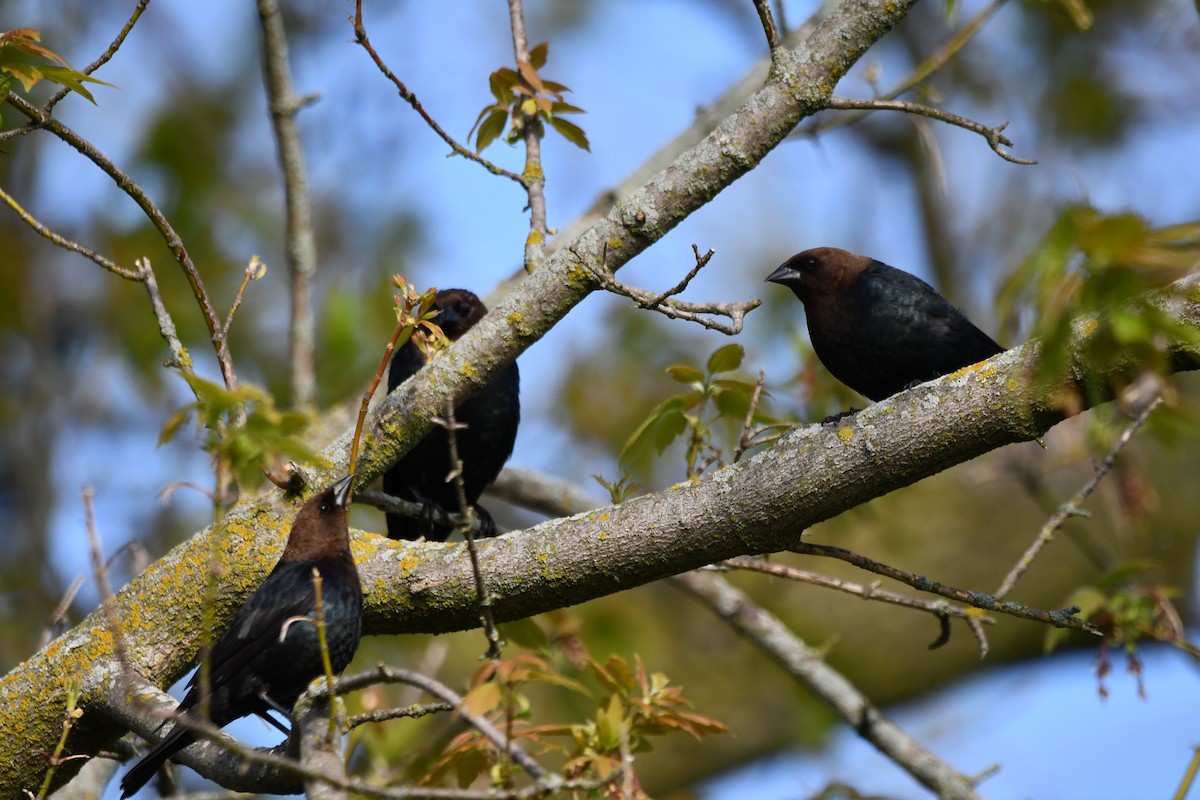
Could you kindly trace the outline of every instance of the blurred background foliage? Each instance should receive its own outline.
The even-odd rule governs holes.
[[[878,112],[854,122],[828,111],[621,274],[622,281],[663,289],[687,272],[692,241],[719,254],[687,293],[690,299],[765,298],[739,339],[746,352],[735,378],[750,383],[765,369],[768,413],[807,422],[864,402],[833,381],[812,356],[794,298],[760,282],[788,254],[813,245],[838,245],[925,276],[1007,346],[1046,336],[1048,374],[1065,364],[1055,347],[1071,314],[1116,306],[1195,267],[1200,246],[1198,62],[1200,39],[1191,3],[1144,0],[961,2],[920,4],[839,87],[839,94],[864,98],[895,85],[975,15],[996,10],[980,34],[916,90],[915,97],[992,124],[1009,118],[1015,154],[1039,159],[1037,168],[1002,163],[976,136],[928,120]],[[212,508],[195,492],[154,499],[172,481],[211,484],[200,442],[183,434],[155,450],[162,423],[192,399],[179,377],[161,366],[165,353],[141,289],[45,243],[8,210],[0,214],[0,513],[8,547],[0,571],[0,654],[7,669],[37,648],[67,584],[87,571],[78,488],[94,482],[107,551],[132,541],[153,559],[205,523]],[[319,251],[317,364],[320,408],[357,404],[393,324],[389,275],[485,292],[518,270],[526,226],[517,189],[458,159],[418,121],[352,44],[345,6],[304,0],[285,4],[297,91],[322,93],[301,115]],[[252,253],[272,269],[251,287],[230,338],[238,373],[287,408],[287,284],[282,253],[282,194],[261,85],[257,20],[243,3],[190,4],[154,2],[117,58],[97,75],[119,88],[93,87],[98,107],[71,97],[55,112],[136,177],[181,233],[219,310],[228,308]],[[531,40],[552,42],[554,77],[573,88],[593,154],[548,139],[545,156],[552,227],[563,226],[678,132],[764,54],[761,30],[747,1],[627,3],[527,2]],[[1111,409],[1060,425],[1045,442],[1010,447],[849,512],[805,534],[956,585],[992,591],[1053,508],[1076,489],[1126,418]],[[674,589],[655,584],[542,618],[542,627],[583,637],[591,654],[640,657],[736,734],[695,741],[666,739],[639,769],[651,792],[674,791],[753,755],[816,740],[831,718],[809,696]],[[522,358],[524,423],[514,462],[586,484],[603,500],[590,475],[617,476],[617,455],[655,407],[682,390],[665,369],[704,363],[728,339],[642,311],[615,297],[594,297]],[[1072,521],[1017,590],[1022,602],[1053,608],[1134,558],[1148,562],[1136,585],[1178,587],[1185,618],[1194,613],[1196,518],[1189,482],[1198,471],[1195,376],[1172,378],[1156,436],[1140,438],[1090,503],[1093,519]],[[880,703],[904,699],[980,667],[976,643],[958,627],[948,647],[928,652],[938,627],[926,616],[755,576],[733,576]],[[46,134],[3,142],[0,184],[47,224],[125,265],[148,255],[202,378],[217,379],[205,328],[168,250],[133,207],[85,160]],[[487,74],[512,61],[502,4],[457,19],[452,33],[434,4],[366,5],[372,40],[440,122],[462,141],[488,95]],[[45,43],[79,68],[102,50],[131,10],[128,1],[8,2],[0,28],[38,27]],[[369,639],[358,660],[416,664],[465,685],[483,641],[471,634]],[[364,730],[364,759],[413,752],[425,759],[454,732],[445,717]],[[1129,353],[1153,367],[1161,328],[1115,322],[1089,355],[1100,359]],[[1007,619],[989,631],[992,663],[1032,657],[1044,648],[1042,627]],[[631,459],[632,478],[647,492],[687,476],[682,442],[658,457]],[[57,626],[72,624],[96,605],[90,581]],[[401,689],[377,688],[350,701],[364,709],[402,698]],[[519,171],[523,154],[498,143],[487,154]],[[118,579],[137,572],[139,560],[125,553],[113,561]],[[797,25],[816,4],[786,2],[787,22]],[[383,517],[359,508],[354,523],[378,532]],[[527,525],[534,517],[518,512],[500,523]],[[862,579],[836,564],[821,570]]]

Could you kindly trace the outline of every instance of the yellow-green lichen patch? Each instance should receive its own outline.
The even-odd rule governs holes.
[[[850,426],[844,426],[838,429],[837,434],[838,438],[843,444],[848,445],[850,444],[854,436],[854,429]]]
[[[1021,387],[1020,382],[1014,378],[1011,378],[1007,381],[1006,386],[1007,390],[1011,392],[1017,392]]]
[[[1089,318],[1082,321],[1079,326],[1079,334],[1085,337],[1089,337],[1096,332],[1099,327],[1099,323],[1097,319],[1093,318]]]

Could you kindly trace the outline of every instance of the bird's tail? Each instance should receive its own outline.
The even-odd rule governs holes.
[[[194,733],[181,725],[177,725],[125,774],[120,783],[122,800],[134,794],[150,780],[170,757],[193,742],[195,738]]]

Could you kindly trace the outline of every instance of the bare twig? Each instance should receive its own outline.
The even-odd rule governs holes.
[[[915,87],[954,58],[983,26],[1007,0],[995,0],[982,10],[899,83],[889,91],[882,94],[876,99],[883,100],[892,100]],[[797,129],[790,138],[810,137],[858,122],[867,115],[863,113],[849,114],[839,117],[819,119],[808,125]]]
[[[904,101],[879,99],[871,100],[857,100],[833,96],[829,98],[827,105],[829,109],[848,110],[897,110],[926,117],[945,122],[978,134],[985,138],[992,150],[1004,160],[1020,165],[1035,165],[1036,161],[1016,157],[1000,148],[1013,146],[1013,142],[1002,133],[1007,126],[1007,122],[995,127],[990,127],[958,115],[925,105]]]
[[[530,229],[525,243],[524,266],[527,272],[531,272],[543,262],[548,233],[547,214],[544,191],[545,176],[540,157],[540,146],[543,127],[536,114],[523,112],[522,133],[525,146],[526,158],[522,176],[527,193],[530,216]],[[526,34],[522,0],[508,0],[508,4],[515,58],[518,65],[529,63],[530,59]]]
[[[463,524],[462,529],[466,542],[480,609],[480,621],[488,642],[486,657],[497,661],[501,655],[500,639],[491,610],[492,602],[485,584],[475,538],[475,531],[478,526],[476,514],[473,507],[467,500],[462,476],[463,464],[459,456],[457,442],[457,431],[468,427],[456,422],[454,404],[451,400],[446,405],[445,419],[433,419],[435,423],[446,429],[451,472],[447,479],[453,481]]]
[[[166,308],[149,257],[143,257],[134,262],[139,272],[141,281],[145,287],[150,300],[152,309],[158,324],[160,334],[168,346],[170,358],[166,365],[180,370],[189,374],[193,372],[191,356],[181,342],[172,318]]]
[[[748,302],[696,304],[672,299],[672,295],[682,291],[690,281],[707,263],[712,254],[711,249],[705,257],[700,255],[694,244],[697,264],[680,283],[665,292],[657,294],[640,288],[629,286],[619,281],[605,264],[590,270],[598,284],[606,290],[631,299],[641,308],[657,311],[672,319],[680,319],[697,323],[708,329],[734,336],[742,330],[746,314],[761,305],[761,301],[757,299]],[[726,316],[731,322],[723,323],[704,315]]]
[[[407,718],[416,719],[430,714],[454,711],[454,706],[449,703],[441,702],[426,704],[414,704],[400,708],[380,709],[351,716],[347,722],[347,728],[352,729],[365,724],[383,722],[399,718]]]
[[[1173,800],[1185,800],[1196,777],[1200,769],[1200,746],[1193,746],[1193,754],[1184,775],[1176,792],[1173,796]]]
[[[315,625],[317,629],[319,648],[327,685],[332,687],[335,679],[328,647],[323,600],[323,578],[315,565],[311,570],[314,593]],[[337,714],[331,711],[328,716],[328,741],[332,743],[337,737]],[[334,702],[331,697],[329,704],[332,710]]]
[[[47,130],[90,160],[114,181],[118,187],[138,205],[155,228],[182,268],[198,304],[211,338],[226,389],[237,389],[238,383],[227,341],[221,331],[217,313],[198,271],[181,238],[162,212],[136,182],[87,140],[43,111],[10,92],[7,97],[7,102],[40,127]]]
[[[39,649],[49,643],[56,635],[55,631],[61,623],[65,621],[68,611],[84,581],[83,575],[77,575],[64,593],[59,602],[48,619],[39,642]]]
[[[291,279],[289,335],[289,363],[292,404],[299,408],[311,408],[315,400],[315,385],[313,360],[314,324],[310,293],[311,282],[316,270],[316,244],[312,223],[311,201],[308,189],[303,152],[296,119],[297,112],[313,99],[295,97],[288,62],[288,42],[278,0],[258,0],[257,6],[264,39],[263,50],[264,81],[280,165],[284,180],[286,215],[285,253]]]
[[[754,417],[757,411],[765,381],[765,370],[760,370],[753,392],[750,399],[739,440],[732,458],[733,463],[738,462],[748,449],[755,444],[754,439],[757,434],[753,426]]]
[[[766,561],[760,558],[741,557],[718,562],[722,566],[760,573],[833,589],[862,597],[867,600],[876,600],[937,615],[967,620],[976,619],[988,624],[995,624],[995,618],[983,616],[973,609],[950,605],[943,600],[928,601],[904,595],[871,585],[862,584],[785,565]]]
[[[81,491],[90,556],[94,575],[100,597],[101,606],[104,610],[106,622],[113,637],[114,649],[118,661],[124,671],[128,671],[129,659],[125,648],[121,622],[115,610],[112,600],[112,588],[108,576],[108,567],[103,555],[94,512],[94,488],[90,485],[85,485]]]
[[[86,247],[64,237],[56,233],[38,220],[23,207],[16,199],[0,188],[0,197],[17,215],[23,221],[39,234],[54,244],[72,252],[77,253],[91,260],[106,270],[128,280],[138,281],[142,279],[138,273],[121,266]]]
[[[769,0],[753,0],[757,12],[764,29],[769,48],[773,51],[782,45],[782,37],[773,17]]]
[[[341,676],[335,683],[335,690],[339,693],[345,693],[380,683],[401,683],[417,687],[428,694],[454,706],[465,721],[485,736],[501,751],[509,750],[513,758],[530,776],[539,781],[553,778],[541,765],[524,751],[518,744],[509,742],[506,736],[486,719],[471,712],[463,706],[463,697],[447,686],[429,676],[409,670],[378,664],[375,669],[349,676]]]
[[[756,604],[721,576],[709,571],[693,571],[675,577],[674,583],[698,598],[734,629],[786,670],[792,677],[812,690],[856,732],[943,800],[979,800],[971,781],[927,750],[881,711],[843,676],[825,663],[821,653],[808,646],[777,618]]]
[[[454,153],[482,166],[494,175],[503,176],[526,188],[526,180],[521,176],[500,167],[460,144],[444,131],[441,127],[427,112],[414,94],[390,69],[374,49],[371,44],[362,20],[362,0],[356,0],[353,24],[356,40],[366,51],[383,75],[396,86],[401,97],[416,111],[432,130],[450,146]]]
[[[256,280],[265,273],[265,266],[257,256],[253,256],[244,271],[243,279],[236,293],[233,303],[232,303],[222,330],[223,334],[227,337],[236,313],[242,302],[246,288],[251,280]]]
[[[1164,400],[1159,396],[1152,401],[1135,417],[1118,437],[1105,457],[1096,465],[1091,477],[1070,499],[1058,507],[1042,527],[1035,539],[1006,576],[996,594],[996,598],[1002,598],[1009,594],[1015,585],[1044,547],[1068,518],[1082,515],[1082,505],[1112,468],[1118,455]]]
[[[68,737],[75,721],[83,715],[83,710],[77,706],[81,692],[80,682],[75,678],[67,691],[67,702],[62,723],[62,733],[53,752],[49,756],[49,765],[38,793],[35,800],[42,800],[48,796],[56,769],[59,765],[68,760],[80,758],[89,758],[85,755],[80,755],[63,757]]]
[[[1082,609],[1074,606],[1048,611],[1001,599],[981,592],[962,590],[878,562],[843,548],[800,542],[792,545],[788,550],[800,554],[836,558],[871,572],[897,580],[919,590],[939,595],[977,608],[1035,621],[1061,628],[1083,631],[1098,636],[1104,635],[1098,628],[1075,616]]]

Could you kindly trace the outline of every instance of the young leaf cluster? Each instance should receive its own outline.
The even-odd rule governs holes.
[[[639,658],[633,666],[620,656],[612,655],[603,663],[585,656],[579,678],[564,674],[539,654],[523,653],[511,658],[486,663],[477,673],[462,705],[467,711],[504,721],[512,737],[526,747],[539,745],[544,753],[557,753],[563,760],[563,772],[569,779],[598,782],[597,796],[619,796],[623,786],[638,786],[627,755],[649,751],[654,738],[681,731],[698,738],[729,731],[721,722],[690,711],[679,687],[672,686],[665,675],[647,672]],[[443,753],[430,776],[434,783],[453,776],[463,788],[489,771],[494,785],[506,785],[513,775],[506,769],[495,769],[502,756],[491,741],[473,729],[456,737]],[[586,698],[591,711],[586,719],[572,723],[534,724],[525,688],[535,682],[563,688]]]
[[[544,136],[544,125],[548,124],[565,139],[586,151],[590,151],[590,145],[583,129],[561,116],[565,114],[585,113],[583,109],[566,102],[563,96],[571,90],[562,84],[542,78],[539,73],[546,63],[549,45],[544,42],[529,50],[530,60],[518,62],[517,70],[505,67],[495,70],[489,77],[490,90],[495,101],[481,111],[468,136],[475,136],[475,152],[480,153],[500,136],[511,117],[511,121],[505,140],[510,145],[520,141],[529,125],[535,126],[539,139]]]
[[[1200,261],[1200,224],[1194,223],[1154,229],[1132,212],[1108,216],[1088,206],[1074,206],[1063,212],[1028,258],[1003,287],[999,302],[1008,315],[1010,327],[1018,327],[1018,308],[1034,315],[1031,335],[1043,340],[1042,358],[1035,377],[1046,384],[1058,382],[1069,369],[1072,357],[1080,357],[1088,364],[1130,363],[1132,373],[1122,377],[1126,383],[1148,368],[1165,373],[1166,359],[1162,343],[1167,339],[1194,343],[1197,337],[1193,329],[1167,317],[1143,293],[1177,279]],[[1104,321],[1089,322],[1080,350],[1072,354],[1066,345],[1072,336],[1072,318],[1102,313]],[[1083,386],[1085,392],[1117,389],[1121,386]]]
[[[750,410],[751,400],[755,393],[755,383],[726,376],[740,368],[745,351],[740,344],[729,344],[711,353],[703,369],[688,364],[677,364],[666,368],[667,374],[675,381],[687,387],[685,391],[667,398],[654,409],[627,441],[619,456],[620,465],[627,467],[648,462],[652,457],[659,456],[679,437],[685,436],[687,444],[685,454],[686,473],[689,478],[701,473],[710,466],[723,464],[723,453],[714,443],[714,426],[723,419],[741,426]],[[755,409],[754,422],[770,424],[773,419]]]
[[[70,89],[94,104],[96,100],[83,83],[92,83],[109,86],[113,85],[73,69],[63,57],[40,44],[41,38],[39,30],[31,28],[19,28],[0,33],[0,97],[8,92],[14,81],[18,82],[26,93],[30,92],[37,84],[44,80]],[[31,59],[49,61],[54,63],[31,63]]]
[[[255,386],[243,384],[232,390],[189,373],[182,373],[197,399],[174,412],[164,424],[159,437],[160,445],[174,438],[193,415],[202,433],[201,447],[219,464],[224,464],[242,487],[254,486],[262,479],[264,469],[269,469],[278,458],[283,457],[306,463],[320,463],[322,457],[305,443],[303,435],[310,419],[301,411],[278,409],[271,394]]]

